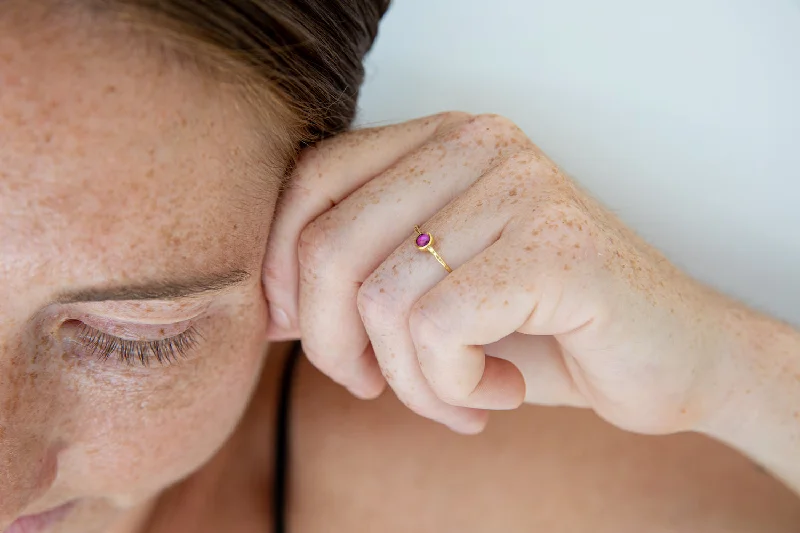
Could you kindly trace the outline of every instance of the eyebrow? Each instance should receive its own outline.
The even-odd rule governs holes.
[[[195,297],[205,294],[220,291],[243,283],[251,277],[249,273],[243,270],[234,270],[220,274],[214,274],[187,279],[165,280],[159,280],[133,285],[81,289],[61,294],[57,299],[57,303],[69,303],[115,301],[158,300],[170,300]]]

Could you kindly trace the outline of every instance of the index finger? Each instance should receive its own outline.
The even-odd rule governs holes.
[[[424,144],[443,124],[463,115],[456,113],[444,113],[400,124],[348,132],[323,142],[303,153],[282,197],[271,231],[263,269],[263,281],[270,312],[269,335],[274,340],[299,337],[298,318],[298,243],[301,232],[308,224],[370,180],[384,172],[404,156]]]

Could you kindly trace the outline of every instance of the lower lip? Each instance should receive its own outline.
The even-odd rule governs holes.
[[[71,502],[42,513],[20,517],[11,524],[3,533],[43,533],[52,525],[62,520],[69,512],[75,503]]]

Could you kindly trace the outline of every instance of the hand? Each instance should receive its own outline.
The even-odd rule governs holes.
[[[648,433],[661,433],[693,428],[706,414],[714,400],[707,387],[718,367],[717,354],[725,353],[725,336],[711,293],[689,279],[577,187],[512,122],[500,117],[448,113],[393,126],[350,132],[324,142],[303,153],[275,220],[265,261],[264,284],[271,311],[270,335],[274,339],[301,337],[307,355],[318,368],[362,398],[378,396],[386,380],[405,404],[420,414],[467,433],[480,431],[486,423],[486,410],[516,408],[521,402],[588,407],[621,428]],[[432,255],[415,247],[414,225],[435,237],[434,247],[454,270],[449,275]]]

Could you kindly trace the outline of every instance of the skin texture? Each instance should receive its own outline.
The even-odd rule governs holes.
[[[800,379],[800,333],[787,325],[761,315],[692,280],[585,193],[509,120],[498,116],[448,113],[407,123],[345,134],[321,144],[303,156],[273,227],[264,272],[265,288],[274,319],[269,333],[274,340],[299,336],[310,359],[318,368],[362,398],[376,397],[386,382],[409,409],[464,433],[479,433],[486,424],[488,410],[506,410],[529,404],[587,407],[621,429],[649,435],[693,431],[708,433],[746,452],[800,493]],[[449,274],[430,254],[414,245],[414,225],[433,235],[435,248],[454,270]]]
[[[268,324],[259,273],[276,197],[279,165],[267,162],[286,147],[270,146],[231,91],[141,51],[117,27],[61,21],[44,26],[27,17],[0,17],[0,277],[0,530],[20,516],[74,501],[70,514],[50,532],[131,532],[266,531],[269,520],[270,444],[279,365],[268,365],[244,420],[239,421],[260,375]],[[797,499],[738,455],[704,441],[655,446],[580,412],[517,410],[499,417],[500,423],[472,441],[457,437],[413,415],[389,394],[376,403],[356,402],[302,362],[294,398],[291,531],[353,530],[404,531],[412,514],[420,531],[505,529],[528,531],[533,523],[557,531],[585,531],[600,523],[616,533],[682,521],[704,532],[797,531]],[[398,126],[404,143],[387,143],[374,131],[343,137],[338,151],[312,151],[304,164],[319,178],[358,159],[376,164],[362,173],[339,174],[332,184],[351,188],[350,176],[367,181],[392,162],[352,157],[351,148],[397,158],[420,145],[419,134],[443,135],[462,157],[445,166],[446,150],[430,146],[422,155],[436,157],[443,174],[475,150],[491,168],[493,148],[504,150],[522,139],[504,120],[490,119],[509,129],[484,152],[463,137],[488,125],[453,114],[455,124],[440,131],[440,118]],[[153,342],[195,327],[198,344],[169,366],[129,366],[112,353],[106,361],[81,344],[81,322],[108,335]],[[303,264],[323,258],[319,229],[335,220],[324,216],[304,237]],[[205,284],[216,290],[168,301],[151,296],[170,283],[183,290]],[[353,206],[386,205],[385,189],[377,182]],[[430,185],[413,166],[405,169],[403,185]],[[419,266],[438,276],[438,264],[415,251]],[[119,288],[144,301],[106,301]],[[340,301],[357,318],[357,289]],[[300,181],[292,194],[331,191]],[[296,220],[317,218],[312,209],[298,208]],[[691,487],[706,498],[700,506],[686,495]],[[457,249],[442,248],[442,254],[458,266]],[[370,351],[362,368],[379,375]],[[399,369],[387,369],[388,380],[403,382]],[[225,287],[213,276],[227,276],[238,283]],[[505,203],[516,206],[513,181]],[[312,195],[325,212],[330,199]],[[363,396],[374,395],[378,387],[355,390]],[[386,259],[348,254],[377,264]],[[694,459],[706,468],[680,468]],[[94,301],[66,303],[77,294]],[[456,409],[468,421],[475,411]],[[643,493],[656,502],[634,502]],[[620,520],[607,520],[609,507]],[[337,204],[347,192],[332,194]],[[435,210],[438,197],[424,205]],[[321,278],[307,271],[305,281]]]
[[[0,19],[0,242],[0,531],[21,515],[37,513],[74,501],[72,512],[53,532],[100,532],[126,512],[146,504],[156,494],[206,461],[232,432],[256,383],[265,350],[266,311],[259,280],[268,225],[277,195],[279,175],[267,166],[262,156],[276,152],[252,124],[230,90],[142,52],[114,25],[77,24],[66,18],[43,25],[32,10],[15,17],[11,10]],[[196,344],[170,364],[126,364],[114,352],[105,360],[81,344],[80,321],[108,335],[151,341],[177,335],[190,327],[197,331]],[[185,287],[237,272],[236,285],[170,300],[149,298],[144,285],[174,282]],[[66,293],[130,288],[145,300],[121,301],[63,302]]]
[[[481,435],[464,437],[411,412],[391,393],[369,402],[357,400],[301,358],[291,384],[290,437],[287,531],[293,533],[356,531],[390,533],[460,531],[475,533],[490,531],[525,532],[544,530],[555,533],[639,533],[643,531],[665,533],[796,533],[800,525],[800,499],[740,454],[702,435],[641,436],[615,428],[586,409],[524,406],[517,410],[495,413]],[[272,347],[258,390],[237,431],[206,467],[165,493],[145,532],[150,533],[260,533],[271,531],[269,506],[273,463],[271,455],[276,409],[286,356],[281,345]]]
[[[724,335],[712,316],[702,317],[702,290],[577,188],[512,122],[501,117],[445,114],[415,122],[342,136],[306,155],[284,200],[286,215],[277,219],[264,272],[268,298],[290,309],[310,357],[329,375],[367,397],[377,394],[382,382],[377,366],[400,398],[416,412],[468,433],[485,425],[485,414],[474,409],[513,409],[523,402],[594,407],[600,414],[625,428],[651,434],[686,429],[702,414],[693,399],[695,377],[709,366],[708,356],[721,350]],[[430,256],[407,244],[416,222],[434,235],[436,248],[456,271],[450,275]],[[318,216],[307,196],[329,196],[335,207]],[[338,169],[335,160],[362,161],[360,168]],[[363,147],[372,143],[394,148],[369,153]],[[658,348],[666,346],[681,356],[664,357]],[[356,253],[363,242],[375,243],[367,253]],[[298,287],[297,303],[286,297],[292,287]],[[294,269],[287,247],[298,248]],[[328,176],[342,171],[343,179]],[[631,328],[638,316],[644,322]]]

